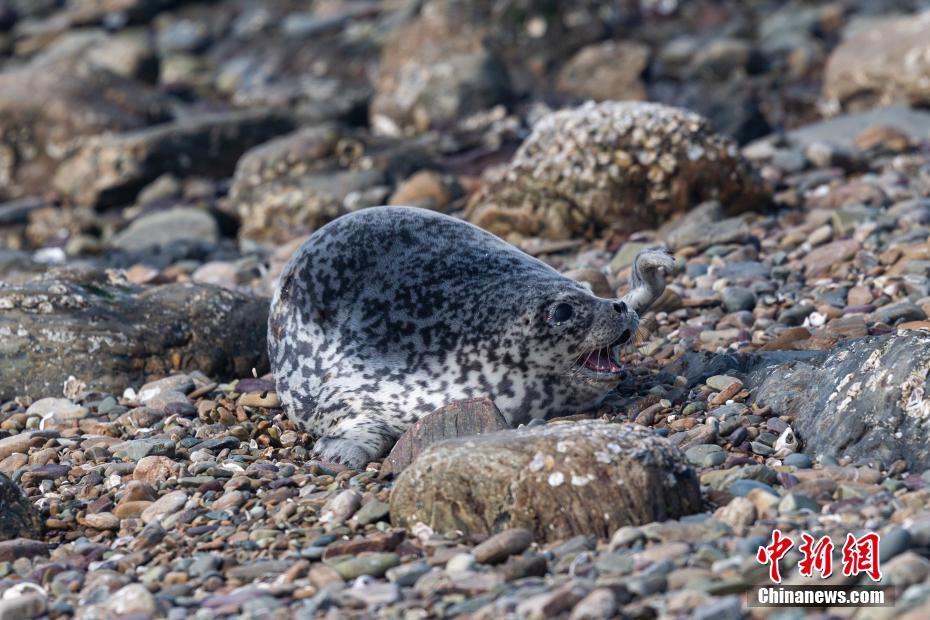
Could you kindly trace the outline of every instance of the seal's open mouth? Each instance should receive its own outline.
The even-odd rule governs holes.
[[[625,330],[619,339],[608,346],[585,353],[577,360],[576,365],[586,376],[598,380],[609,380],[617,378],[623,371],[620,361],[621,347],[630,340],[631,334],[629,330]]]

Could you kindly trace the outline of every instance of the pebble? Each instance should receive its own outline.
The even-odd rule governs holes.
[[[533,534],[525,529],[516,528],[503,531],[491,537],[473,549],[472,553],[476,561],[481,564],[494,564],[502,562],[510,556],[521,553],[533,543]]]

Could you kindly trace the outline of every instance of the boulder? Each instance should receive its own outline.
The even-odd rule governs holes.
[[[372,206],[383,203],[388,191],[386,186],[406,177],[415,171],[432,166],[428,152],[415,141],[403,143],[389,138],[373,138],[328,125],[322,125],[288,134],[252,149],[243,156],[237,165],[229,198],[230,208],[238,213],[242,222],[240,234],[243,238],[279,242],[285,242],[309,233],[331,220],[348,211],[347,197],[374,191],[378,194],[368,205],[363,201],[359,206]]]
[[[705,119],[691,112],[659,104],[636,102],[587,103],[579,107],[549,114],[538,122],[500,178],[491,180],[471,202],[466,213],[471,221],[501,236],[539,236],[557,239],[602,233],[606,228],[628,233],[654,227],[704,199],[718,199],[727,214],[765,207],[771,197],[749,164],[741,157],[733,141],[712,132]]]
[[[826,64],[824,75],[824,95],[838,106],[846,109],[860,110],[895,102],[924,107],[930,103],[930,82],[926,79],[930,70],[930,55],[927,50],[927,33],[930,28],[930,10],[918,14],[874,19],[864,24],[860,23],[832,52]]]
[[[438,442],[421,454],[398,478],[391,497],[391,513],[393,524],[408,528],[421,521],[437,532],[460,530],[467,535],[496,533],[511,528],[523,528],[532,532],[537,542],[566,539],[581,533],[605,538],[622,525],[637,525],[679,517],[701,510],[701,498],[696,474],[679,451],[650,430],[637,425],[582,421],[492,433]]]
[[[507,99],[510,88],[507,70],[501,59],[486,43],[486,31],[481,25],[464,21],[443,2],[432,2],[426,4],[417,18],[394,33],[384,46],[376,86],[376,93],[372,101],[370,113],[372,127],[381,133],[396,136],[408,131],[425,131],[433,127],[448,124],[470,114],[490,107]]]
[[[78,33],[64,36],[48,49],[20,67],[0,72],[0,180],[0,200],[41,193],[47,190],[49,179],[62,157],[71,153],[77,139],[107,131],[128,131],[170,119],[169,100],[149,85],[114,73],[94,61],[93,53],[104,39],[100,33]]]
[[[648,64],[650,51],[647,46],[634,42],[607,41],[583,48],[566,63],[559,72],[557,78],[557,88],[561,92],[581,98],[598,101],[615,100],[643,100],[647,99],[645,87],[641,78]]]
[[[31,502],[27,499],[17,485],[4,475],[0,473],[0,541],[4,541],[19,538],[36,539],[42,534],[41,522],[38,512]]]
[[[474,435],[508,429],[509,425],[501,413],[490,399],[483,398],[453,402],[420,419],[400,437],[381,468],[381,472],[398,474],[414,461],[418,455],[431,445],[442,440]]]
[[[102,207],[130,203],[143,187],[165,173],[222,177],[231,175],[240,156],[250,148],[294,128],[294,121],[289,114],[262,110],[247,110],[200,115],[142,130],[114,135],[103,135],[87,139],[81,149],[59,167],[53,180],[54,187],[71,202],[81,205]]]
[[[180,284],[146,287],[133,286],[98,271],[52,271],[45,277],[20,285],[0,286],[0,399],[7,400],[17,396],[42,397],[61,394],[64,383],[71,375],[85,382],[89,389],[120,393],[127,385],[141,383],[151,376],[162,376],[179,369],[197,369],[209,375],[250,376],[253,368],[263,373],[267,367],[266,340],[267,300],[207,285]]]

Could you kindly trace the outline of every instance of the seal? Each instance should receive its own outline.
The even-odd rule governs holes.
[[[596,406],[621,379],[620,353],[637,331],[640,315],[665,289],[665,274],[675,262],[664,250],[641,251],[634,263],[631,292],[621,299],[598,299],[588,288],[480,228],[449,216],[413,207],[374,207],[343,216],[318,229],[287,263],[276,286],[269,318],[269,353],[278,393],[288,417],[315,436],[314,457],[358,469],[386,453],[405,429],[421,417],[452,401],[485,396],[491,398],[511,425],[573,413]]]

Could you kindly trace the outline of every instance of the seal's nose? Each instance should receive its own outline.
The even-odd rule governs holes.
[[[628,310],[627,306],[624,301],[613,302],[613,307],[616,312],[620,314],[625,314]]]

